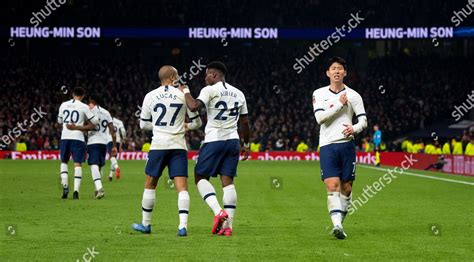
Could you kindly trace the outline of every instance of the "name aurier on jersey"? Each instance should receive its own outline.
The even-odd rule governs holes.
[[[230,96],[236,98],[237,96],[237,94],[233,92],[227,91],[224,91],[220,92],[220,95],[223,96]]]

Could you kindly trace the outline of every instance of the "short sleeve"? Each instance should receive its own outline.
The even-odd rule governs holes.
[[[244,96],[243,99],[243,104],[240,111],[240,115],[246,115],[248,114],[248,110],[246,100]]]
[[[152,118],[150,108],[148,104],[149,102],[148,103],[149,98],[148,100],[149,95],[145,96],[142,106],[140,115],[140,119],[143,121],[152,122]]]
[[[351,101],[351,105],[355,114],[357,118],[361,116],[366,116],[366,114],[362,98],[357,92],[356,95],[355,99]]]
[[[89,121],[93,124],[95,125],[98,124],[99,120],[98,117],[96,117],[94,113],[86,106],[84,108],[87,121]]]
[[[215,96],[213,91],[211,87],[212,86],[205,86],[201,91],[197,99],[198,100],[200,100],[207,108],[209,103],[214,97]]]

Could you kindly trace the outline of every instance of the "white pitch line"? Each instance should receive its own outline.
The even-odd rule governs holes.
[[[474,186],[474,182],[470,182],[458,180],[449,179],[445,178],[435,177],[424,175],[408,172],[404,170],[403,173],[404,174],[411,176],[413,176],[431,179],[444,181],[456,183],[465,184],[469,185]],[[387,171],[389,169],[386,169],[378,167],[368,166],[364,165],[360,165],[358,166],[363,167],[365,168],[379,170],[383,171]],[[394,173],[398,174],[397,172]]]

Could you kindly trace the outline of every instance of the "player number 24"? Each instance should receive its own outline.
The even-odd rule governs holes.
[[[216,115],[214,119],[217,120],[227,120],[227,117],[222,115],[228,110],[228,108],[227,103],[224,101],[220,101],[216,103],[215,106],[216,109],[220,109],[219,113]],[[239,106],[238,102],[235,102],[234,104],[234,108],[230,109],[229,116],[235,116],[237,119],[238,113],[238,108],[239,110],[238,104]]]

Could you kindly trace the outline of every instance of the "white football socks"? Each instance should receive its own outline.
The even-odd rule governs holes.
[[[179,224],[178,229],[185,228],[187,228],[188,216],[190,203],[190,199],[188,191],[182,191],[178,193],[178,201],[179,219],[180,223]]]
[[[332,222],[335,227],[337,226],[342,228],[342,208],[340,194],[339,192],[328,192],[327,203],[329,212]]]
[[[237,195],[234,184],[223,187],[223,202],[224,208],[228,215],[228,219],[226,221],[224,225],[224,229],[228,227],[232,229],[233,220],[235,212],[237,200]]]
[[[201,179],[197,184],[198,191],[199,191],[201,196],[212,210],[215,216],[216,215],[223,209],[220,206],[216,197],[215,190],[211,183],[207,180],[205,179]]]
[[[117,161],[116,157],[111,157],[110,159],[111,163],[110,168],[109,177],[112,177],[116,170],[116,168],[118,168],[119,167]]]
[[[342,216],[341,224],[342,223],[343,223],[347,215],[348,210],[351,204],[352,192],[351,193],[349,196],[345,196],[345,195],[341,193],[340,195],[342,211],[343,211]]]
[[[75,167],[74,172],[74,191],[80,192],[79,191],[81,183],[82,175],[82,167],[78,166],[80,167]]]
[[[144,189],[143,197],[142,202],[142,223],[145,227],[146,226],[150,225],[151,223],[152,212],[155,204],[155,190],[153,189]]]
[[[91,170],[93,181],[94,181],[95,187],[97,191],[101,189],[102,189],[101,174],[98,165],[91,165]]]
[[[63,187],[64,188],[68,187],[68,165],[65,163],[61,163],[60,167],[60,171],[61,183]]]

